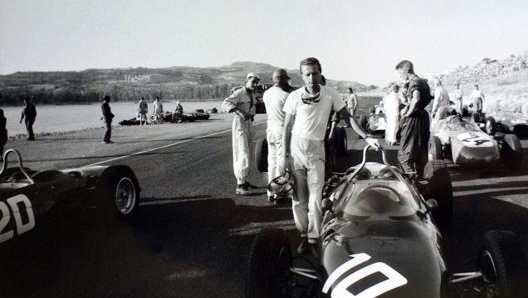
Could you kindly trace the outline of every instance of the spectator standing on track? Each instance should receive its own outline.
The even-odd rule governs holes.
[[[234,115],[232,126],[232,138],[233,164],[234,174],[237,181],[237,185],[234,192],[239,195],[249,195],[249,188],[257,188],[247,181],[250,172],[252,161],[251,154],[254,134],[253,121],[256,110],[254,93],[260,79],[255,73],[249,73],[246,78],[245,86],[236,90],[227,98],[222,102],[222,109]]]
[[[286,171],[287,156],[296,182],[292,207],[295,224],[301,235],[302,240],[297,250],[299,254],[309,253],[318,257],[318,246],[321,229],[321,219],[322,213],[321,204],[325,175],[325,148],[324,139],[329,118],[332,111],[336,111],[344,119],[349,119],[354,130],[361,136],[366,138],[366,134],[351,116],[340,96],[334,89],[321,85],[321,63],[315,58],[306,58],[300,62],[300,70],[305,86],[291,92],[287,98],[284,106],[285,118],[282,142],[282,152],[278,164],[279,172],[283,175]],[[378,146],[377,140],[367,138],[367,143]]]
[[[350,87],[348,88],[349,94],[347,98],[347,106],[349,113],[353,116],[355,115],[355,111],[358,105],[358,98],[356,94],[354,93],[353,88]]]
[[[161,102],[160,97],[156,97],[155,101],[154,101],[153,105],[154,121],[158,122],[156,123],[160,123],[162,122],[163,106]]]
[[[471,111],[476,112],[482,112],[483,107],[483,103],[485,99],[483,92],[479,89],[479,84],[474,84],[474,89],[470,95],[471,100],[471,104],[474,106],[471,109]]]
[[[146,125],[147,123],[148,104],[147,103],[144,98],[145,97],[141,97],[141,99],[138,104],[138,108],[139,124],[142,125]]]
[[[27,140],[31,141],[35,140],[33,129],[33,125],[36,119],[37,113],[35,105],[30,101],[29,97],[25,97],[24,100],[25,106],[22,111],[21,116],[19,123],[22,123],[23,119],[25,121],[26,131],[27,129],[28,136]]]
[[[267,128],[266,133],[268,148],[268,183],[281,174],[277,170],[277,162],[280,158],[282,137],[283,131],[285,114],[283,110],[284,104],[292,88],[287,81],[290,79],[285,69],[278,69],[273,72],[272,78],[274,85],[264,92],[263,99],[266,108],[267,116]],[[268,190],[268,201],[272,202],[276,199]]]
[[[435,89],[433,103],[432,112],[431,110],[432,116],[432,122],[431,127],[433,127],[436,122],[441,119],[445,118],[450,111],[450,101],[449,96],[447,91],[443,88],[441,80],[436,80],[435,85]]]
[[[6,118],[5,118],[3,109],[0,109],[0,161],[4,161],[3,160],[4,147],[7,142],[8,134],[6,127]]]
[[[415,74],[413,65],[409,60],[404,60],[397,64],[396,68],[405,84],[408,84],[407,97],[409,100],[409,105],[402,110],[402,125],[401,138],[400,142],[401,146],[398,154],[398,158],[405,173],[412,177],[419,178],[423,178],[423,170],[427,161],[428,145],[430,133],[429,126],[430,126],[429,115],[425,108],[430,103],[431,99],[430,89],[426,81]]]
[[[456,88],[454,92],[453,97],[454,108],[457,113],[462,114],[463,100],[463,96],[464,94],[462,89],[460,89],[460,84],[458,81],[456,84]]]
[[[111,99],[110,96],[106,95],[103,100],[103,104],[101,106],[103,116],[102,119],[105,123],[106,129],[103,140],[103,143],[108,144],[113,143],[111,140],[111,124],[114,117],[114,115],[111,111],[111,109],[109,103]]]
[[[397,143],[397,133],[399,128],[400,106],[401,102],[399,92],[399,84],[393,84],[391,88],[391,92],[385,96],[383,100],[384,102],[383,104],[387,123],[385,137],[387,144],[392,146]]]

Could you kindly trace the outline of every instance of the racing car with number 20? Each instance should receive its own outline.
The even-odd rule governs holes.
[[[117,215],[123,217],[129,217],[134,214],[138,206],[140,198],[140,188],[134,172],[126,165],[97,166],[59,170],[54,169],[35,171],[23,166],[22,158],[19,152],[13,149],[5,151],[3,164],[0,174],[0,247],[7,244],[17,243],[16,239],[31,237],[37,230],[48,225],[67,214],[95,206],[100,208],[108,215]],[[8,157],[14,153],[18,158],[18,166],[8,168]]]

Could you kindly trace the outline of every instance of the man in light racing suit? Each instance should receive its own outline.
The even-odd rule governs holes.
[[[300,254],[308,253],[318,257],[318,244],[321,230],[322,212],[321,205],[325,174],[325,148],[324,139],[329,118],[332,111],[336,111],[343,119],[349,119],[353,128],[361,137],[366,138],[366,134],[349,113],[341,97],[334,89],[321,85],[321,66],[317,58],[307,58],[300,62],[300,70],[305,85],[289,94],[284,106],[285,117],[282,143],[284,144],[278,165],[280,174],[284,174],[286,170],[287,156],[296,182],[292,207],[295,224],[301,235],[302,241],[296,251]],[[377,140],[367,138],[366,142],[376,147],[380,146]]]
[[[286,99],[291,91],[292,87],[288,84],[289,77],[285,69],[278,69],[273,72],[272,80],[273,78],[274,85],[264,92],[263,99],[268,117],[266,134],[268,147],[268,183],[281,174],[277,170],[277,161],[281,152],[281,146],[285,113],[284,114],[283,107]],[[274,197],[268,189],[268,201],[271,202],[278,198]]]
[[[222,102],[222,109],[234,115],[232,126],[232,136],[233,166],[234,172],[237,182],[235,193],[241,195],[249,195],[249,188],[256,188],[247,181],[250,171],[252,158],[251,157],[251,151],[254,133],[253,122],[256,109],[255,104],[254,91],[260,79],[255,73],[249,73],[246,78],[246,82],[244,88],[237,89],[227,98]]]

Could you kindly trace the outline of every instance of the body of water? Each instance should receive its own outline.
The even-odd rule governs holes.
[[[43,133],[50,133],[81,130],[81,129],[103,127],[104,124],[102,120],[101,103],[95,103],[93,104],[67,105],[47,105],[37,106],[37,117],[33,128],[36,134]],[[3,108],[5,117],[7,118],[7,128],[9,137],[22,134],[26,134],[25,125],[19,123],[23,106],[18,107],[9,107]],[[135,117],[137,110],[137,102],[111,102],[110,105],[115,117],[112,125],[118,125],[119,121]],[[191,102],[185,102],[181,102],[185,112],[191,112],[197,109],[202,109],[206,110],[215,107],[220,111],[221,101]],[[176,101],[162,101],[163,105],[165,111],[174,111],[176,105]],[[153,103],[148,101],[149,107],[149,115],[153,110]]]

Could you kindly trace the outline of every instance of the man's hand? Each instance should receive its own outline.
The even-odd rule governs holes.
[[[379,139],[377,139],[368,137],[364,140],[366,140],[367,144],[371,146],[376,149],[377,152],[381,147],[381,143],[380,145]]]
[[[277,161],[277,169],[280,175],[284,175],[286,172],[286,157],[280,157]]]

